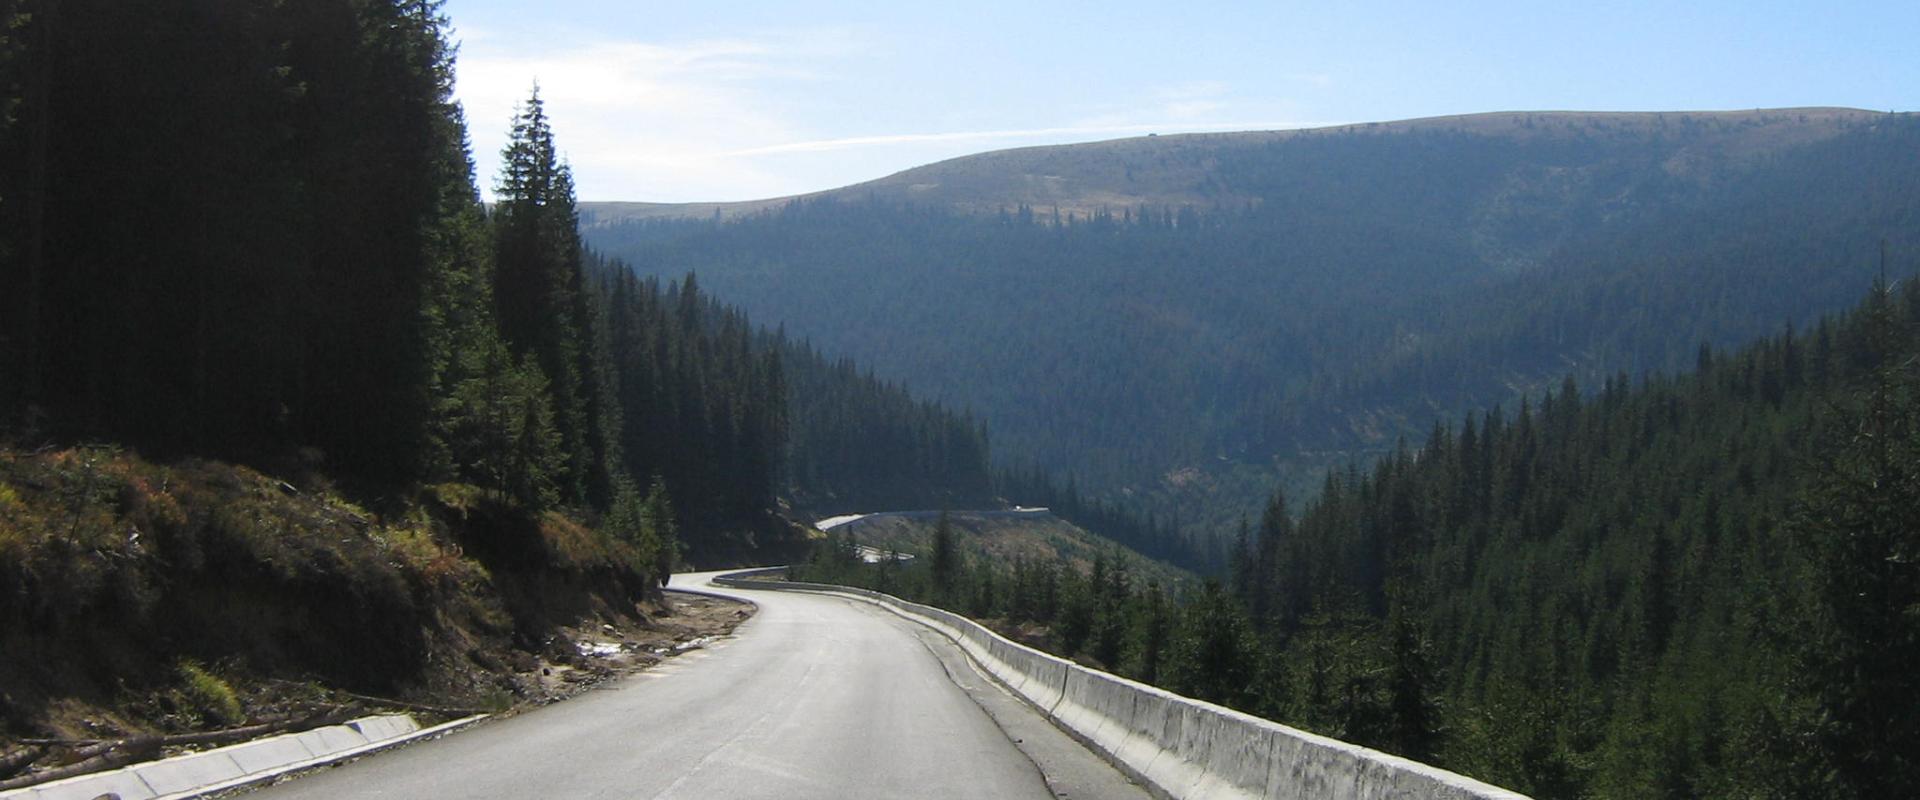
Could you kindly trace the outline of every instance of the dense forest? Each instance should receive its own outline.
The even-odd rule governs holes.
[[[903,386],[879,379],[869,371],[863,372],[849,359],[830,360],[806,342],[795,343],[775,333],[788,375],[793,422],[787,477],[794,503],[820,513],[908,509],[990,507],[996,503],[987,428],[969,414],[955,414],[934,403],[915,399]]]
[[[794,342],[781,332],[758,329],[739,311],[700,291],[695,274],[662,287],[657,278],[639,278],[625,264],[588,253],[590,271],[610,305],[609,326],[624,418],[671,421],[627,430],[621,445],[636,465],[684,472],[694,483],[686,494],[731,502],[734,517],[771,506],[774,494],[818,515],[860,510],[991,504],[993,495],[986,429],[968,416],[914,398],[904,387],[882,381],[847,359],[831,360],[805,342]],[[749,391],[786,402],[766,418],[755,417],[754,396],[734,389],[753,382]],[[763,476],[746,484],[727,477],[740,475]],[[705,331],[707,336],[682,337],[687,331]]]
[[[1131,145],[1113,181],[1196,180],[1212,203],[1058,211],[1036,206],[954,210],[894,185],[848,189],[728,219],[630,221],[596,211],[585,233],[591,243],[649,273],[697,268],[706,283],[750,311],[944,402],[969,406],[992,428],[1001,458],[1077,477],[1084,493],[1109,498],[1131,489],[1129,503],[1221,536],[1257,505],[1278,474],[1298,494],[1355,455],[1386,455],[1397,436],[1421,436],[1433,421],[1549,388],[1569,372],[1585,383],[1690,368],[1699,342],[1724,348],[1846,306],[1871,276],[1875,243],[1910,254],[1920,213],[1920,119],[1863,113],[1829,122],[1770,112],[1736,117],[1665,115],[1656,122],[1573,121],[1549,130],[1339,129],[1271,140],[1209,139]],[[1101,144],[980,156],[978,170],[1007,169],[1014,158],[1056,159],[1031,168],[1072,184],[1083,161],[1100,164]],[[964,158],[917,178],[930,197],[975,176]],[[1174,158],[1196,159],[1193,170],[1175,171]]]
[[[56,2],[0,5],[0,286],[0,428],[17,444],[112,440],[154,457],[208,456],[248,463],[295,480],[322,480],[373,501],[439,482],[471,483],[529,508],[566,507],[592,520],[664,491],[695,557],[752,548],[759,534],[789,535],[773,516],[780,494],[838,502],[949,502],[980,497],[990,480],[981,426],[766,331],[700,290],[691,274],[662,284],[588,250],[580,240],[572,179],[537,91],[517,111],[490,206],[480,201],[460,107],[451,100],[453,57],[438,1],[280,3],[198,0],[181,3]],[[865,450],[888,455],[855,465],[846,454]],[[876,473],[895,483],[862,483]]]
[[[1224,581],[1175,598],[1102,562],[1086,575],[1043,564],[968,564],[938,543],[932,557],[903,565],[857,565],[842,542],[822,549],[804,575],[858,583],[961,609],[1031,642],[1123,674],[1308,729],[1446,767],[1543,798],[1906,797],[1920,790],[1920,733],[1910,712],[1920,693],[1912,662],[1920,653],[1920,572],[1913,559],[1920,542],[1920,285],[1877,289],[1861,307],[1800,332],[1790,329],[1734,352],[1699,349],[1692,374],[1636,381],[1622,374],[1584,390],[1572,379],[1509,412],[1496,409],[1434,428],[1418,450],[1403,445],[1371,467],[1336,470],[1299,515],[1275,492],[1256,526],[1242,524]]]
[[[1911,707],[1920,690],[1910,666],[1919,637],[1920,573],[1913,565],[1920,413],[1920,290],[1910,283],[1898,294],[1879,287],[1859,309],[1800,334],[1790,329],[1730,355],[1702,348],[1693,375],[1634,384],[1623,374],[1584,394],[1572,381],[1507,415],[1497,410],[1434,431],[1418,451],[1401,449],[1370,471],[1334,474],[1297,523],[1271,512],[1239,554],[1233,584],[1254,630],[1280,652],[1275,668],[1309,690],[1260,700],[1269,711],[1353,738],[1397,744],[1404,751],[1546,797],[1908,796],[1920,787]],[[1373,695],[1376,709],[1352,702]]]

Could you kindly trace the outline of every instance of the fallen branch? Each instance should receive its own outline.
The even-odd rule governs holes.
[[[445,716],[460,717],[481,713],[481,709],[462,707],[440,706],[406,701],[361,694],[339,689],[329,689],[329,693],[346,697],[373,706],[396,708]],[[306,686],[295,682],[270,678],[269,682],[292,686]]]
[[[66,755],[68,762],[83,760],[104,754],[114,748],[133,741],[131,738],[126,740],[98,740],[70,749]]]
[[[119,740],[84,739],[26,738],[19,740],[21,744],[26,745],[44,747],[77,748],[91,745],[108,744]]]
[[[479,709],[439,706],[377,697],[339,690],[335,690],[337,694],[372,705],[390,707],[445,716],[462,717],[479,713]]]
[[[40,758],[45,752],[45,747],[30,745],[20,749],[0,755],[0,779],[9,778],[25,769]]]
[[[159,753],[159,739],[151,737],[143,737],[81,749],[75,753],[97,749],[101,751],[77,762],[53,769],[0,781],[0,791],[14,789],[120,767],[151,758]]]
[[[348,705],[334,708],[320,714],[304,718],[283,720],[224,730],[162,736],[159,741],[162,746],[222,745],[285,732],[294,732],[343,723],[363,710],[357,705]]]

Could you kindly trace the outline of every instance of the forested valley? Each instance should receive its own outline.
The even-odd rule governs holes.
[[[1911,665],[1920,654],[1920,571],[1913,560],[1920,534],[1920,286],[1877,287],[1857,309],[1732,350],[1699,349],[1692,373],[1635,380],[1622,374],[1585,388],[1572,379],[1507,411],[1497,407],[1433,429],[1418,447],[1403,444],[1372,466],[1337,469],[1297,514],[1277,490],[1254,525],[1242,522],[1224,578],[1186,589],[1135,579],[1113,558],[1083,573],[1028,561],[996,563],[967,559],[944,518],[929,553],[907,563],[862,564],[845,536],[817,552],[806,578],[851,583],[966,612],[1014,636],[1094,666],[1317,732],[1438,765],[1542,798],[1903,797],[1920,790],[1920,732],[1910,711],[1920,683]]]
[[[991,428],[1005,463],[1076,481],[1080,491],[1218,543],[1279,478],[1297,495],[1316,490],[1326,470],[1390,452],[1397,437],[1423,435],[1431,422],[1553,388],[1569,373],[1585,384],[1691,368],[1699,344],[1732,348],[1789,322],[1802,325],[1850,304],[1871,279],[1882,240],[1898,260],[1912,255],[1920,219],[1920,121],[1909,115],[1790,109],[1732,114],[1512,114],[1274,134],[1167,136],[984,154],[920,168],[880,181],[724,215],[634,218],[618,204],[584,206],[587,241],[653,275],[697,267],[704,283],[761,318],[857,359],[935,399],[972,408]]]

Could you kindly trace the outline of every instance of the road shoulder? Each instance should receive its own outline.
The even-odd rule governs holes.
[[[1107,761],[1065,733],[1026,703],[1017,698],[981,670],[951,640],[924,626],[913,624],[915,637],[938,659],[951,679],[979,706],[1038,769],[1055,798],[1135,800],[1151,800],[1151,794]]]

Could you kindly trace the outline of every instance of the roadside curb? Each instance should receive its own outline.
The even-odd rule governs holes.
[[[333,764],[461,729],[486,719],[491,715],[480,714],[419,730],[409,715],[366,717],[340,725],[290,733],[90,774],[0,793],[0,800],[91,800],[103,796],[133,800],[186,800],[263,783],[294,772]],[[315,754],[316,745],[327,752]],[[357,737],[360,744],[348,744]]]
[[[351,749],[286,765],[217,784],[205,786],[174,794],[160,796],[155,800],[190,800],[226,791],[260,784],[295,772],[339,763],[344,761],[466,728],[489,718],[491,714],[480,714],[463,718]]]

